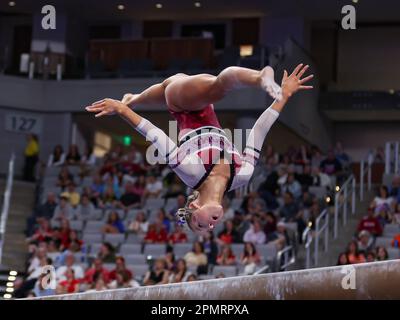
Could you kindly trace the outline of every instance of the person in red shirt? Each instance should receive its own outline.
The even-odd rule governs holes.
[[[217,242],[218,241],[221,245],[226,244],[238,243],[239,241],[239,236],[238,232],[234,229],[234,226],[232,220],[226,220],[225,223],[225,227],[223,231],[219,233]]]
[[[59,235],[60,237],[61,246],[60,250],[62,251],[68,248],[70,244],[71,241],[70,236],[70,232],[71,232],[69,220],[65,219],[61,220],[61,226]]]
[[[382,227],[378,219],[374,216],[374,212],[372,208],[368,208],[368,215],[364,217],[363,217],[358,226],[358,232],[365,230],[369,232],[373,235],[375,236],[379,236],[383,233]]]
[[[128,269],[126,267],[125,261],[124,257],[120,256],[118,257],[117,257],[115,261],[116,263],[116,268],[109,273],[109,280],[112,281],[117,279],[117,274],[123,275],[125,279],[129,282],[133,277],[133,276],[132,272]]]
[[[236,263],[236,258],[231,249],[230,245],[224,245],[222,249],[220,254],[217,258],[217,264],[226,266],[235,265]]]
[[[31,242],[37,242],[39,243],[47,240],[52,238],[53,236],[53,230],[51,229],[50,222],[46,219],[42,219],[41,221],[40,219],[39,227],[34,234],[30,239]]]
[[[65,271],[66,280],[60,281],[59,285],[59,289],[64,293],[75,293],[79,292],[81,280],[75,278],[75,273],[73,269],[72,268],[68,268],[66,272]]]
[[[85,282],[91,285],[100,274],[105,283],[109,283],[109,271],[103,267],[103,263],[101,259],[100,258],[96,258],[93,263],[93,266],[86,271],[85,276]]]
[[[175,227],[174,232],[169,235],[168,240],[171,245],[178,243],[186,243],[188,240],[186,233],[183,231],[182,227],[176,224]]]
[[[157,222],[149,226],[149,229],[144,239],[145,243],[166,243],[168,240],[168,235],[164,225],[161,221],[157,221]]]

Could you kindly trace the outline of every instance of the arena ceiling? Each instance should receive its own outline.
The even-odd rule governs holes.
[[[353,4],[357,9],[357,16],[360,21],[399,21],[400,1],[396,0],[267,0],[231,0],[227,1],[219,0],[100,0],[18,0],[11,1],[7,0],[0,0],[0,12],[4,14],[31,14],[39,11],[44,4],[52,4],[60,11],[66,11],[71,15],[83,18],[88,21],[107,20],[125,20],[130,19],[145,20],[168,19],[182,20],[193,19],[211,19],[239,17],[252,17],[268,15],[279,16],[303,16],[311,20],[338,20],[341,16],[341,8],[347,4]],[[123,5],[125,10],[118,10],[118,5]],[[156,4],[161,4],[162,8],[157,9]],[[195,2],[201,3],[196,7]],[[10,7],[10,2],[15,5]]]

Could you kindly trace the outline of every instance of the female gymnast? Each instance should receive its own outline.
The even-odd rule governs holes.
[[[224,70],[217,76],[202,74],[190,76],[185,74],[177,74],[158,84],[153,85],[139,94],[125,94],[122,100],[106,99],[96,102],[86,108],[88,112],[96,113],[96,117],[117,114],[151,142],[171,168],[187,186],[194,191],[188,199],[184,208],[179,209],[176,216],[179,224],[186,225],[195,233],[202,234],[213,229],[223,216],[222,201],[225,193],[243,186],[249,182],[260,154],[265,137],[290,97],[299,90],[313,89],[313,86],[305,85],[314,75],[303,77],[309,65],[299,64],[289,76],[285,69],[280,87],[274,82],[274,71],[269,66],[260,71],[237,67],[230,67]],[[266,109],[258,119],[249,134],[243,154],[239,152],[226,136],[220,125],[214,110],[213,103],[219,101],[230,91],[243,87],[256,87],[267,91],[275,100],[270,107]],[[179,128],[178,146],[160,129],[131,109],[136,105],[146,104],[162,104],[167,106],[169,111],[176,120]]]

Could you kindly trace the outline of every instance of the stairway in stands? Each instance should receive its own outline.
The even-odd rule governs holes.
[[[360,202],[357,196],[356,203],[356,211],[353,216],[350,212],[348,215],[348,220],[346,226],[343,226],[340,217],[339,219],[338,238],[333,240],[332,233],[329,239],[329,245],[327,254],[323,250],[323,243],[320,241],[319,252],[319,263],[316,267],[322,267],[333,266],[337,264],[337,259],[340,253],[346,250],[347,245],[351,240],[356,231],[359,222],[362,217],[366,215],[368,207],[374,196],[374,191],[364,191],[364,201]],[[305,257],[306,255],[304,245],[300,245],[296,258],[296,262],[295,265],[291,266],[290,270],[303,269],[305,268]],[[311,254],[314,255],[314,242],[311,245]],[[330,218],[330,222],[333,223],[333,210]],[[375,190],[375,186],[372,186],[371,190]],[[329,230],[333,230],[332,226]],[[358,190],[356,195],[358,196]]]
[[[25,263],[28,248],[26,242],[26,237],[24,233],[27,218],[31,215],[34,203],[35,191],[35,184],[15,180],[13,186],[12,195],[10,205],[10,209],[6,226],[6,231],[4,239],[2,269],[15,270],[21,272],[23,272],[25,268]]]

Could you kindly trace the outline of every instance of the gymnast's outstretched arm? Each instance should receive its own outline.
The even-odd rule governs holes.
[[[263,112],[254,125],[247,139],[246,146],[243,153],[244,157],[244,163],[238,174],[238,178],[240,179],[240,185],[247,183],[250,179],[257,161],[258,161],[264,141],[270,129],[276,120],[291,96],[300,90],[308,90],[314,88],[311,86],[306,86],[303,84],[312,79],[313,75],[301,78],[309,66],[298,65],[289,77],[285,69],[282,81],[282,99],[279,101],[274,101],[270,107]]]

